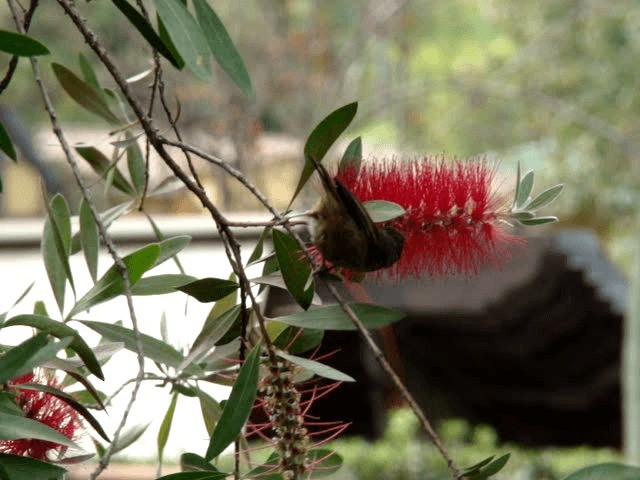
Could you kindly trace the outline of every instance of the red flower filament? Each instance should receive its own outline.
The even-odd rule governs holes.
[[[82,428],[82,422],[77,412],[67,404],[55,396],[48,393],[25,389],[16,389],[16,403],[24,411],[25,417],[38,421],[54,429],[69,439],[74,439]],[[0,453],[5,453],[26,456],[45,461],[50,460],[49,453],[63,454],[67,447],[53,442],[37,439],[24,438],[26,439],[6,440],[0,441]],[[31,373],[9,382],[10,387],[26,383],[41,383],[54,387],[58,386],[57,380],[44,376]]]
[[[499,267],[509,255],[511,247],[521,241],[506,233],[502,219],[508,211],[504,202],[492,192],[494,170],[486,160],[479,160],[446,162],[442,157],[427,156],[422,159],[363,162],[359,170],[349,168],[340,170],[336,177],[362,202],[373,200],[384,200],[400,204],[407,211],[404,215],[389,222],[385,225],[397,229],[406,237],[402,256],[395,265],[383,271],[391,277],[400,278],[409,276],[477,273],[479,267],[487,263]]]

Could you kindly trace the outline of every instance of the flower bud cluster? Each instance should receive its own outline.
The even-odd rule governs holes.
[[[273,432],[272,440],[280,459],[280,470],[284,479],[291,480],[299,478],[307,470],[306,459],[310,444],[307,430],[304,425],[304,416],[302,411],[301,396],[297,390],[293,379],[295,366],[288,361],[280,359],[276,365],[272,365],[268,375],[264,378],[261,390],[264,408],[268,416]]]

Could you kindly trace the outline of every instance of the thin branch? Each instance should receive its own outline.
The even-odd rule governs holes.
[[[0,82],[0,95],[7,88],[16,70],[18,64],[19,56],[13,55],[9,63],[7,71],[5,75]],[[39,0],[31,0],[29,8],[25,13],[23,19],[22,26],[23,24],[23,29],[21,33],[26,33],[29,29],[33,15],[38,5]],[[16,17],[14,11],[14,21]]]

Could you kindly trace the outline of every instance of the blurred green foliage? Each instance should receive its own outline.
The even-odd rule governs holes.
[[[389,416],[387,428],[382,438],[373,442],[357,437],[347,438],[333,442],[331,446],[344,457],[344,467],[330,478],[337,480],[444,480],[451,477],[444,461],[433,445],[421,436],[418,421],[408,409],[400,409],[392,412]],[[498,456],[510,452],[511,456],[504,470],[492,478],[499,480],[559,480],[582,467],[603,462],[621,462],[621,454],[610,449],[599,449],[583,446],[571,448],[541,448],[531,449],[516,445],[500,443],[495,431],[487,425],[470,426],[465,420],[447,420],[440,425],[438,429],[448,449],[461,467],[468,467],[492,455]]]

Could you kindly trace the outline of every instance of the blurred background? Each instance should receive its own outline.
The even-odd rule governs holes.
[[[304,141],[310,131],[330,110],[358,100],[359,111],[344,140],[362,135],[365,156],[417,156],[429,153],[464,158],[481,153],[496,161],[510,183],[517,163],[536,172],[537,190],[562,182],[566,189],[551,209],[561,218],[560,228],[585,227],[603,246],[612,272],[630,272],[639,203],[640,81],[635,55],[640,53],[640,3],[627,0],[539,0],[535,2],[475,0],[333,0],[327,3],[303,0],[215,1],[215,8],[240,51],[252,79],[255,97],[249,100],[219,69],[208,84],[166,66],[165,82],[169,100],[181,112],[178,124],[186,141],[216,155],[243,171],[279,208],[285,208],[299,177]],[[17,164],[0,156],[0,173],[5,191],[0,196],[0,216],[28,223],[0,223],[0,231],[9,246],[12,228],[23,233],[31,218],[38,226],[31,237],[36,249],[44,211],[41,182],[49,192],[63,192],[74,209],[80,203],[76,186],[56,144],[33,83],[29,63],[21,59],[16,77],[0,99],[0,116],[21,155]],[[91,143],[106,152],[111,148],[108,126],[73,103],[57,84],[47,62],[59,62],[77,72],[80,48],[94,66],[102,85],[112,88],[110,78],[73,28],[62,27],[67,20],[54,2],[42,2],[29,33],[47,44],[53,54],[43,59],[43,74],[71,142]],[[93,2],[79,5],[126,76],[134,76],[152,67],[148,48],[110,2]],[[208,164],[195,163],[209,194],[225,211],[247,211],[260,209],[236,182]],[[149,200],[147,207],[151,213],[200,215],[202,207],[181,189]],[[604,301],[614,305],[616,354],[619,359],[621,320],[627,286],[616,276],[618,292]],[[103,210],[124,200],[96,183],[92,192]],[[563,236],[563,253],[565,261],[586,254]],[[152,158],[152,183],[159,184],[169,173]],[[141,98],[149,96],[150,75],[133,84]],[[0,9],[0,29],[14,28],[8,10]],[[615,434],[594,442],[619,446],[619,424]],[[10,57],[0,54],[0,71],[5,71]],[[15,254],[6,250],[6,265],[15,262]],[[534,288],[545,277],[530,275]],[[594,290],[609,288],[595,282]],[[474,288],[463,282],[461,290]],[[558,298],[549,293],[548,303]]]

